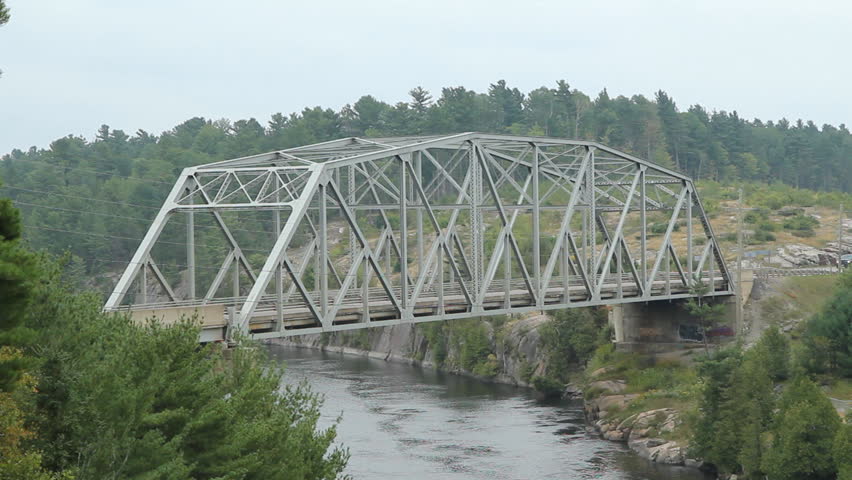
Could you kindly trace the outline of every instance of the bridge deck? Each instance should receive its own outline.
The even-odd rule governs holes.
[[[520,313],[539,310],[546,310],[660,300],[660,296],[670,299],[692,296],[677,273],[654,281],[649,295],[641,295],[632,276],[609,275],[603,285],[600,298],[590,299],[579,277],[569,277],[567,288],[562,279],[552,281],[541,304],[537,304],[522,280],[512,280],[508,292],[503,281],[493,281],[479,306],[472,308],[458,284],[444,283],[443,288],[424,288],[413,305],[403,311],[402,316],[383,288],[372,287],[367,290],[367,303],[363,296],[364,288],[351,288],[340,302],[336,302],[339,291],[329,290],[328,305],[337,305],[337,312],[331,325],[323,327],[318,324],[311,307],[297,294],[293,293],[283,302],[281,312],[282,323],[278,325],[279,314],[276,305],[276,295],[265,295],[253,313],[250,322],[250,331],[255,338],[275,337],[379,326],[491,315]],[[233,314],[234,305],[241,305],[245,298],[221,298],[208,302],[195,301],[165,302],[135,305],[129,310],[150,316],[167,309],[191,312],[193,308],[205,306],[220,306],[221,315],[211,314],[209,307],[202,322],[206,338],[210,340],[225,339],[224,329],[228,324],[228,316]],[[714,278],[715,292],[709,295],[727,295],[731,293],[717,290],[724,288],[724,278],[720,275]],[[313,308],[319,309],[320,302],[316,294],[310,297]],[[392,292],[399,299],[399,287]],[[415,292],[409,287],[409,298]],[[710,283],[706,274],[703,282]]]

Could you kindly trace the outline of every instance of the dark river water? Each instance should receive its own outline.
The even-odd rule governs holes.
[[[324,394],[323,423],[327,425],[342,414],[338,432],[338,442],[349,448],[352,457],[345,472],[357,479],[567,479],[704,480],[709,478],[692,469],[654,465],[630,452],[624,445],[603,440],[586,430],[581,403],[573,401],[540,401],[528,390],[482,382],[469,378],[391,362],[283,346],[269,345],[272,355],[286,365],[285,382],[294,383],[306,379],[315,391]]]

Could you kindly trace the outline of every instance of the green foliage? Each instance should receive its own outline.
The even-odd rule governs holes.
[[[532,384],[535,390],[547,397],[557,397],[561,395],[564,387],[564,383],[558,380],[548,376],[534,376],[532,379]]]
[[[541,328],[541,335],[543,343],[548,355],[548,371],[554,378],[565,381],[572,366],[578,364],[584,365],[588,362],[597,347],[610,342],[610,331],[606,328],[607,322],[607,314],[605,309],[599,308],[585,308],[583,309],[569,309],[552,312],[552,320]]]
[[[768,374],[772,380],[777,382],[787,379],[790,373],[790,342],[780,331],[777,326],[772,325],[762,335],[759,341],[755,347],[755,355],[759,356],[766,369]]]
[[[10,13],[8,8],[3,0],[0,0],[0,26],[1,26],[9,21],[10,17]]]
[[[694,454],[712,463],[728,467],[735,462],[737,453],[734,446],[734,451],[724,438],[720,439],[719,435],[723,433],[719,427],[725,417],[724,409],[726,406],[731,377],[742,361],[741,351],[735,349],[728,349],[720,351],[716,356],[704,358],[696,367],[703,386],[700,394],[698,403],[699,417],[694,429],[694,436],[691,445]]]
[[[39,333],[35,429],[38,435],[34,443],[44,454],[44,462],[50,469],[76,471],[81,478],[259,478],[335,478],[342,470],[349,454],[333,445],[336,428],[318,429],[320,398],[303,385],[279,387],[281,371],[268,362],[263,350],[247,344],[224,355],[216,345],[198,347],[198,327],[190,320],[168,327],[153,321],[139,326],[124,316],[100,313],[100,302],[93,295],[77,295],[67,289],[54,270],[48,284],[38,290],[37,301],[30,307],[27,320]]]
[[[771,433],[771,442],[762,461],[762,468],[771,478],[781,480],[792,479],[827,479],[834,478],[836,469],[833,453],[835,438],[840,427],[840,419],[830,402],[814,383],[803,376],[793,380],[779,400],[779,407]]]
[[[32,301],[33,293],[41,278],[37,256],[25,248],[20,241],[21,234],[20,215],[8,199],[0,199],[0,305],[0,347],[22,347],[30,344],[34,332],[23,324],[25,311]],[[17,382],[26,367],[27,359],[22,356],[7,355],[0,358],[0,392],[10,391]]]
[[[707,333],[709,329],[721,322],[724,318],[726,309],[724,304],[712,302],[710,299],[705,299],[706,294],[710,291],[709,286],[702,283],[696,280],[690,291],[694,296],[688,299],[684,306],[687,312],[697,320],[703,331],[703,339],[705,348],[705,352],[709,354],[709,346],[707,340]]]
[[[806,369],[814,373],[830,372],[848,378],[852,377],[852,272],[844,274],[833,296],[824,306],[821,311],[807,322],[803,338],[803,350],[804,358],[800,359]]]
[[[811,216],[802,214],[797,214],[797,215],[786,218],[782,224],[783,228],[791,231],[794,235],[802,237],[810,237],[816,235],[813,229],[819,226],[819,221],[815,218]]]
[[[839,427],[835,437],[832,452],[838,480],[852,480],[852,424],[847,423]]]

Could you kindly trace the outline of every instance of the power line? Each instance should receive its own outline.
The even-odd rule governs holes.
[[[72,213],[89,214],[116,218],[130,220],[135,220],[143,222],[147,224],[154,220],[138,217],[115,215],[81,210],[61,208],[47,205],[24,202],[18,200],[14,200],[16,205],[24,205],[33,207],[66,212]],[[229,228],[229,231],[264,234],[272,234],[273,232],[253,230],[234,228]],[[220,230],[220,226],[196,225],[196,228],[203,228]]]
[[[139,217],[135,217],[116,215],[72,209],[68,209],[50,206],[19,201],[15,200],[15,205],[23,205],[65,212],[74,213],[89,214],[108,217],[149,222],[152,220]]]
[[[98,175],[106,175],[142,182],[156,183],[173,186],[173,183],[151,179],[147,179],[117,174],[117,173],[94,170],[77,167],[71,167],[49,163],[43,161],[23,158],[16,158],[8,161],[14,162],[21,161],[44,165],[65,170],[74,170],[82,172],[91,173]]]
[[[100,202],[125,206],[157,210],[161,207],[142,205],[134,204],[123,202],[112,201],[80,196],[65,194],[54,192],[49,192],[6,185],[2,185],[0,188],[11,189],[33,193],[47,195],[52,195],[83,200]]]
[[[106,235],[94,233],[74,231],[69,230],[46,227],[27,225],[26,228],[30,228],[66,233],[103,238],[111,240],[114,239],[124,239],[138,242],[142,239],[137,238],[113,235]],[[173,242],[162,240],[157,240],[157,243],[164,244],[169,244],[182,246],[186,246],[186,243],[177,242]],[[254,252],[268,254],[269,252],[265,250],[249,249],[240,247],[241,252],[242,251]],[[212,248],[219,248],[224,245],[217,246],[205,244],[196,244],[196,246]]]

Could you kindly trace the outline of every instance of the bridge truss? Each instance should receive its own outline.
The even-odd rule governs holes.
[[[732,282],[715,237],[691,180],[687,176],[596,143],[549,138],[464,133],[459,135],[385,138],[347,138],[184,169],[104,307],[108,311],[155,312],[169,310],[183,312],[204,307],[211,317],[203,325],[218,332],[210,338],[231,338],[237,332],[265,338],[393,324],[577,307],[688,298],[701,283],[704,296],[732,295]]]

